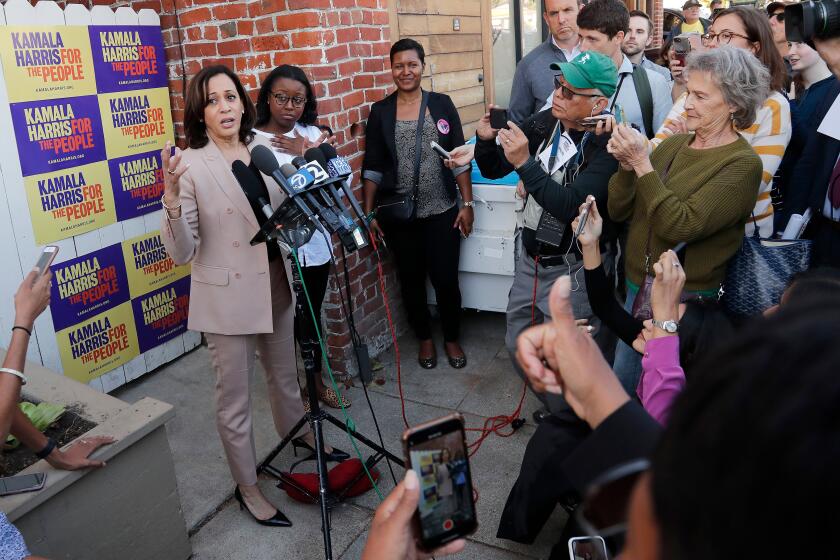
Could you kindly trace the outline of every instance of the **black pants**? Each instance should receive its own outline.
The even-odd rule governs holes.
[[[322,362],[322,355],[318,337],[318,330],[325,339],[326,335],[322,327],[321,316],[321,309],[332,264],[328,262],[322,265],[301,267],[303,281],[311,302],[318,323],[314,322],[307,302],[303,302],[303,317],[295,316],[295,335],[301,348],[305,347],[311,349],[314,355],[314,370],[316,374],[321,372]],[[314,328],[316,324],[318,329]]]
[[[840,223],[832,221],[821,215],[817,215],[812,219],[813,229],[813,245],[811,266],[816,267],[821,266],[840,267]]]
[[[460,327],[461,297],[458,281],[458,269],[460,250],[460,231],[453,227],[459,209],[455,206],[443,213],[400,225],[390,224],[385,230],[387,244],[396,265],[404,304],[409,322],[419,340],[431,339],[430,317],[427,304],[426,280],[427,274],[435,291],[445,342],[454,342],[458,340]]]

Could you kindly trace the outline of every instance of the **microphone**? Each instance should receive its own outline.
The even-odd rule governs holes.
[[[305,201],[297,197],[301,189],[296,189],[293,184],[288,181],[286,175],[282,172],[278,162],[272,151],[268,148],[261,145],[257,145],[251,151],[252,161],[259,170],[266,175],[272,177],[285,193],[292,199],[298,207],[316,227],[321,232],[326,233],[323,226]],[[315,180],[310,176],[308,179],[304,176],[295,179],[296,182],[301,182],[305,184],[309,179],[310,184]],[[292,169],[292,175],[296,175],[296,170]]]
[[[297,195],[302,195],[306,200],[307,204],[312,206],[319,217],[324,220],[327,229],[331,233],[336,233],[341,229],[341,225],[337,217],[332,210],[322,205],[308,189],[315,183],[314,176],[305,169],[297,169],[292,165],[287,163],[280,167],[281,174],[291,187],[294,193],[293,196],[296,201],[305,202]],[[321,232],[330,237],[322,228]]]
[[[235,160],[232,165],[232,171],[234,175],[248,199],[253,202],[257,202],[265,216],[270,219],[273,214],[273,210],[269,202],[263,196],[257,179],[247,165],[242,160]]]
[[[349,201],[354,211],[359,219],[367,228],[367,222],[366,217],[346,178],[352,176],[352,169],[347,161],[338,155],[334,147],[329,144],[324,143],[319,146],[321,151],[327,161],[327,165],[326,169],[331,177],[342,177],[340,184],[342,190]]]

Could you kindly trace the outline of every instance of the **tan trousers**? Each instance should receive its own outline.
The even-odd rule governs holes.
[[[258,352],[265,372],[270,404],[277,433],[283,438],[304,414],[297,377],[293,327],[294,309],[282,259],[276,259],[270,266],[272,295],[273,332],[264,334],[228,335],[205,333],[216,376],[216,417],[217,427],[234,481],[241,485],[253,485],[257,483],[256,466],[256,454],[253,436],[251,412],[250,382],[254,369],[256,352]],[[309,431],[308,423],[298,434],[303,435]]]

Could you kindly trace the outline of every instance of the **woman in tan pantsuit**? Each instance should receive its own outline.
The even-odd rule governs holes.
[[[192,262],[191,291],[188,328],[205,333],[216,376],[217,426],[236,487],[235,497],[261,525],[290,526],[291,522],[264,498],[257,485],[256,460],[251,420],[250,379],[257,350],[265,370],[271,408],[277,433],[283,437],[303,414],[297,379],[293,335],[293,302],[284,257],[276,245],[249,245],[249,241],[266,218],[252,206],[230,169],[236,159],[249,165],[274,208],[280,205],[284,197],[278,186],[257,171],[250,158],[249,147],[268,141],[252,137],[255,109],[235,74],[223,65],[201,70],[188,84],[184,122],[189,149],[182,153],[167,146],[162,153],[166,181],[161,232],[166,250],[177,264]],[[307,426],[306,433],[292,441],[295,448],[313,449],[314,439]],[[328,448],[328,459],[343,460],[348,454]]]

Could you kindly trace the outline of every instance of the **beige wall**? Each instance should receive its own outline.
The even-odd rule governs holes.
[[[421,43],[426,51],[426,67],[423,83],[424,88],[449,95],[458,109],[466,138],[473,136],[475,123],[485,112],[486,92],[485,83],[493,83],[485,68],[490,66],[489,51],[489,15],[483,17],[482,12],[488,10],[481,0],[389,0],[389,11],[392,43],[398,38],[410,37]],[[457,18],[460,24],[460,30],[454,31],[454,22]],[[483,48],[486,41],[488,49]]]

